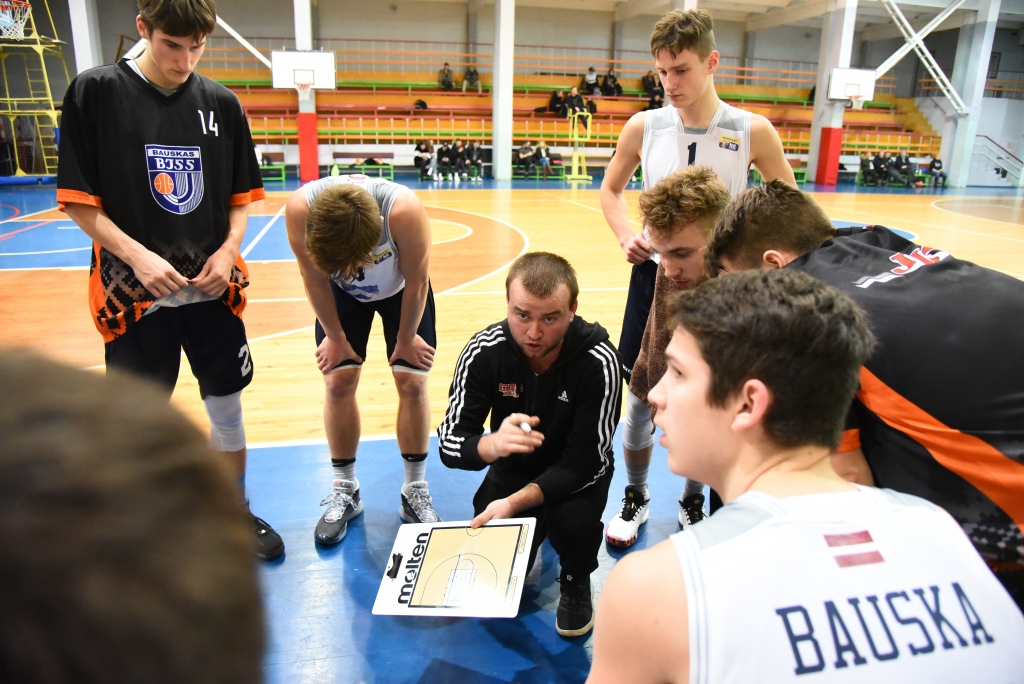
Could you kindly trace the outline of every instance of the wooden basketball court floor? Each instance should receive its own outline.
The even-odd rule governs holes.
[[[253,206],[243,249],[252,277],[245,319],[256,373],[243,398],[250,451],[248,490],[255,511],[274,525],[286,540],[286,557],[262,567],[271,637],[266,670],[271,682],[419,682],[582,681],[588,669],[591,638],[567,642],[552,629],[558,594],[556,556],[547,544],[541,585],[527,589],[517,620],[371,617],[370,610],[399,522],[397,511],[402,468],[393,436],[397,399],[378,328],[373,330],[358,395],[364,423],[358,470],[366,512],[351,525],[349,536],[336,549],[317,548],[311,534],[331,479],[322,423],[323,385],[313,359],[313,318],[286,240],[282,210],[291,184],[268,184],[268,199]],[[431,276],[436,299],[438,346],[429,387],[433,425],[441,421],[456,358],[471,334],[505,316],[504,279],[508,264],[524,251],[543,250],[561,253],[577,268],[581,289],[579,315],[604,325],[617,341],[630,271],[601,214],[596,185],[573,188],[563,183],[517,182],[513,185],[488,182],[482,188],[410,183],[427,207],[433,233]],[[53,186],[0,191],[0,347],[25,346],[78,368],[102,370],[104,348],[86,310],[89,241],[55,206]],[[840,192],[818,192],[814,195],[837,225],[877,223],[909,233],[916,241],[1024,279],[1024,210],[1020,193],[998,189],[853,191],[840,185]],[[447,520],[471,518],[471,497],[483,474],[444,470],[432,439],[427,473],[438,512]],[[683,483],[667,471],[663,453],[656,453],[652,466],[652,515],[636,547],[648,547],[677,531],[675,502]],[[205,429],[207,420],[185,358],[173,402]],[[616,472],[604,521],[616,512],[626,473]],[[602,549],[596,589],[619,554]],[[626,193],[634,212],[638,190]]]

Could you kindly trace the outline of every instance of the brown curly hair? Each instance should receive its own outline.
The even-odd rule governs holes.
[[[692,50],[701,60],[705,60],[716,47],[713,29],[713,20],[706,10],[674,10],[665,14],[655,26],[650,37],[651,54],[656,57],[659,50],[667,50],[674,57],[685,50]]]
[[[328,188],[319,194],[309,206],[306,222],[305,242],[307,251],[315,267],[323,273],[345,279],[355,276],[359,268],[370,262],[374,248],[379,244],[383,230],[383,222],[378,204],[366,190],[354,184],[340,184]]]
[[[652,188],[641,193],[639,200],[640,215],[644,224],[654,236],[668,238],[687,225],[699,223],[705,236],[709,234],[715,222],[731,201],[729,191],[713,169],[706,165],[695,165],[675,172],[665,177]]]

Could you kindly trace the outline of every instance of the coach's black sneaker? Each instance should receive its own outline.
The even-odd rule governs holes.
[[[334,480],[331,494],[320,502],[321,506],[327,505],[327,509],[318,522],[315,529],[315,540],[319,543],[327,545],[338,544],[346,535],[348,522],[363,511],[359,490],[355,488],[354,483],[348,480]]]
[[[284,544],[282,538],[267,522],[251,513],[248,502],[246,502],[246,511],[250,518],[254,533],[256,555],[260,560],[269,561],[274,560],[284,553]]]
[[[584,635],[592,630],[594,623],[594,609],[589,575],[580,577],[563,573],[559,578],[560,586],[560,597],[556,615],[556,630],[559,635],[566,637],[576,637]]]
[[[400,516],[406,523],[426,523],[443,521],[432,507],[432,500],[425,481],[410,482],[403,486],[401,492],[401,501]]]
[[[692,494],[685,497],[679,501],[679,507],[678,522],[684,529],[688,529],[699,522],[707,518],[704,510],[705,498],[703,494]]]

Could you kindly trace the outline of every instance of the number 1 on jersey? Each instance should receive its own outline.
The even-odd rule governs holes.
[[[208,134],[210,131],[214,133],[215,137],[219,137],[219,124],[214,122],[214,112],[209,110],[209,124],[207,124],[202,110],[197,110],[199,115],[204,134]]]
[[[690,145],[687,146],[688,154],[688,166],[694,165],[696,158],[697,141],[693,141]]]

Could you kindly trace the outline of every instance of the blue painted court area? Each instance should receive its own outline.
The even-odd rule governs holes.
[[[357,471],[365,512],[350,523],[347,536],[337,547],[317,547],[312,533],[322,511],[318,504],[329,492],[332,474],[326,445],[251,448],[247,484],[253,511],[270,522],[285,539],[286,553],[282,559],[263,565],[262,574],[270,631],[269,650],[266,662],[268,683],[431,682],[540,684],[584,681],[589,670],[592,635],[571,641],[558,636],[553,625],[559,593],[557,556],[546,542],[543,548],[543,575],[538,587],[526,586],[517,619],[490,619],[372,616],[371,611],[401,521],[398,514],[403,471],[396,441],[390,439],[360,443]],[[668,472],[664,449],[656,444],[650,474],[653,511],[634,548],[647,548],[677,531],[677,502],[685,480]],[[446,520],[468,520],[473,516],[471,499],[484,474],[447,469],[438,462],[436,438],[431,440],[427,477],[437,512]],[[617,466],[603,519],[606,523],[618,511],[626,479],[621,454],[621,434],[615,436]],[[601,546],[600,568],[591,579],[598,587],[620,554]]]

